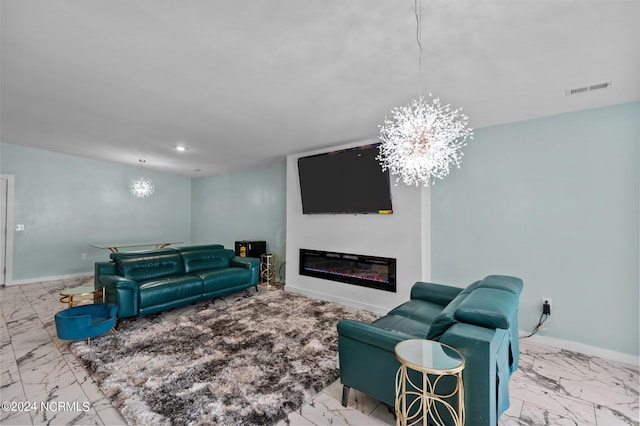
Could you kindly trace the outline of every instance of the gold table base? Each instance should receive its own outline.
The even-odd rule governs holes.
[[[102,303],[104,300],[104,289],[101,287],[96,289],[94,286],[83,286],[62,290],[60,293],[60,302],[66,304],[70,307],[81,305],[97,303]]]
[[[434,423],[438,426],[450,426],[442,417],[439,410],[445,409],[456,426],[464,426],[464,391],[461,372],[450,374],[437,375],[432,382],[428,373],[421,372],[422,382],[419,386],[411,380],[408,373],[409,368],[401,364],[396,376],[396,425],[409,426],[421,423],[426,426]],[[456,380],[456,385],[453,391],[445,395],[436,394],[436,389],[441,379],[448,376],[454,376]],[[457,394],[457,410],[446,400]]]

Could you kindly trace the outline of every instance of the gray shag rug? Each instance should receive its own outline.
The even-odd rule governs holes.
[[[282,420],[339,377],[337,362],[337,322],[344,318],[372,321],[376,317],[372,313],[288,292],[275,291],[261,293],[224,305],[210,303],[182,316],[121,321],[118,333],[95,338],[89,346],[84,341],[71,344],[71,350],[88,368],[93,378],[130,425],[138,425],[269,425]]]

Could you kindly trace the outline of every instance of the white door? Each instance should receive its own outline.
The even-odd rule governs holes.
[[[6,260],[7,238],[7,212],[8,190],[8,180],[3,177],[0,181],[0,285],[5,285],[6,275]]]

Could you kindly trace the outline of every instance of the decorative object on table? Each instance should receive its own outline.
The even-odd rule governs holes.
[[[64,340],[72,340],[87,339],[87,344],[90,344],[90,339],[97,336],[107,333],[111,331],[115,333],[115,327],[117,320],[117,305],[110,303],[100,303],[72,307],[58,312],[54,316],[55,325],[58,338]]]
[[[241,241],[235,241],[234,247],[236,256],[249,257],[260,259],[261,255],[267,252],[266,245],[266,241],[258,240],[243,240]]]
[[[270,288],[275,286],[276,282],[276,254],[266,253],[261,255],[260,272],[260,286]]]
[[[396,424],[400,426],[409,426],[417,424],[427,424],[437,426],[464,426],[464,390],[462,378],[462,373],[465,366],[465,359],[458,351],[451,347],[434,341],[419,339],[410,339],[398,343],[395,347],[395,354],[401,365],[396,375],[396,398],[395,402]]]
[[[61,290],[59,294],[60,296],[60,302],[66,304],[70,307],[87,304],[100,303],[104,301],[104,289],[100,286],[78,286],[80,287],[69,288]]]
[[[72,345],[71,350],[88,368],[92,377],[129,424],[186,424],[255,425],[276,424],[338,378],[336,324],[342,317],[369,321],[375,318],[375,314],[289,292],[254,293],[248,290],[242,294],[249,296],[228,305],[202,302],[194,307],[190,306],[148,317],[121,321],[117,335],[97,338],[90,347],[80,341]]]
[[[421,38],[422,34],[421,15],[422,5],[421,0],[415,0],[415,12],[417,25],[416,38],[419,49],[418,74],[420,98],[411,101],[407,106],[393,108],[391,117],[385,117],[384,124],[380,126],[379,138],[382,142],[378,159],[384,171],[388,170],[393,175],[397,176],[396,183],[400,180],[409,185],[417,185],[421,183],[425,186],[433,185],[436,179],[442,179],[448,175],[451,165],[459,167],[463,154],[461,150],[467,143],[467,139],[473,139],[472,129],[467,127],[468,117],[461,113],[461,109],[454,109],[449,105],[442,106],[439,98],[432,98],[430,102],[421,95],[420,78],[422,71],[422,47]]]
[[[133,195],[138,198],[143,198],[150,197],[154,192],[155,188],[153,182],[149,179],[142,176],[134,178],[130,181],[129,188]]]

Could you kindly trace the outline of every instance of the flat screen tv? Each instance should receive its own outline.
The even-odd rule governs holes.
[[[390,190],[390,180],[388,171],[383,171],[376,157],[379,152],[379,143],[359,147],[298,158],[298,168],[302,200],[303,214],[373,213],[380,214],[392,214],[392,206]]]

